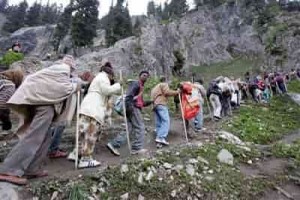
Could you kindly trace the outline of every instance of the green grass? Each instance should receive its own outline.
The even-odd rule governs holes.
[[[300,95],[300,81],[298,80],[294,80],[290,82],[289,81],[287,88],[288,86],[288,92],[299,93]]]
[[[273,155],[279,158],[291,158],[295,159],[297,165],[300,166],[300,139],[297,140],[291,144],[285,144],[281,142],[277,143],[274,146],[273,144],[272,151]]]
[[[250,105],[246,107],[241,107],[240,112],[237,116],[235,116],[225,125],[225,129],[235,134],[239,137],[244,141],[248,141],[253,142],[259,144],[268,144],[280,139],[286,134],[293,130],[300,128],[300,122],[299,124],[300,114],[300,107],[286,96],[277,96],[272,98],[270,106],[266,107],[262,105],[254,104]]]
[[[193,197],[201,195],[201,199],[230,199],[234,200],[243,199],[254,199],[271,185],[269,181],[261,178],[252,178],[246,177],[235,167],[241,162],[260,156],[254,151],[249,152],[227,143],[219,140],[214,144],[207,144],[201,147],[190,147],[176,148],[157,154],[154,158],[138,159],[130,159],[126,161],[128,168],[128,172],[121,172],[120,167],[107,168],[104,172],[94,174],[77,179],[75,183],[66,183],[61,180],[61,185],[58,180],[50,181],[46,181],[37,185],[38,189],[33,190],[34,195],[44,199],[49,199],[54,191],[58,191],[60,199],[81,199],[90,196],[96,196],[100,199],[120,199],[120,196],[128,192],[129,194],[129,199],[137,199],[139,194],[143,195],[146,199],[172,199],[171,194],[173,190],[177,190],[177,195],[175,199],[187,199],[189,195]],[[218,152],[224,148],[228,149],[233,155],[235,160],[234,166],[226,165],[218,162],[217,157]],[[195,170],[195,175],[191,176],[187,173],[185,167],[191,158],[198,160],[198,163],[192,164]],[[154,176],[148,181],[144,178],[142,183],[138,182],[139,173],[149,174],[149,169],[155,168]],[[169,171],[162,166],[167,162],[173,166],[183,165],[183,169],[176,170],[173,168]],[[206,160],[209,164],[199,161],[199,157]],[[30,188],[35,188],[32,184]]]
[[[193,66],[192,68],[192,72],[196,73],[198,77],[199,76],[202,77],[206,83],[219,76],[223,76],[239,78],[239,77],[243,78],[245,73],[248,71],[253,72],[258,72],[259,68],[261,64],[262,63],[260,59],[248,59],[239,57],[234,59],[230,61],[226,61],[213,64],[209,65],[197,66]]]

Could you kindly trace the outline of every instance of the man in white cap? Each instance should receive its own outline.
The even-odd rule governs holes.
[[[7,103],[12,108],[24,116],[24,124],[20,130],[24,133],[18,144],[14,147],[0,166],[0,181],[4,181],[19,185],[23,185],[27,183],[27,178],[34,178],[48,175],[46,171],[42,171],[39,168],[42,160],[46,157],[51,140],[51,132],[49,128],[54,121],[65,120],[68,111],[73,108],[68,107],[66,102],[73,93],[80,89],[80,84],[76,83],[72,83],[70,77],[76,66],[73,56],[66,55],[61,63],[53,65],[28,76]]]

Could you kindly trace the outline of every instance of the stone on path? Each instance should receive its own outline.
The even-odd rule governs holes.
[[[233,163],[234,159],[232,154],[226,149],[222,149],[218,154],[217,157],[220,162],[223,163],[231,165],[233,165]]]
[[[18,189],[17,189],[18,187],[13,185],[9,183],[1,182],[0,185],[0,199],[3,200],[19,200],[18,193]]]
[[[129,198],[129,193],[126,193],[122,195],[121,194],[120,199],[123,200],[128,200]]]
[[[195,174],[195,170],[193,166],[194,165],[189,164],[186,166],[186,170],[187,174],[191,175],[189,176],[194,176]]]

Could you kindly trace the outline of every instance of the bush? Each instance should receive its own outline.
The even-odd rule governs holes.
[[[21,53],[17,53],[12,51],[8,51],[0,60],[0,65],[3,65],[7,67],[8,69],[9,67],[12,63],[13,63],[17,61],[23,60],[24,59],[24,55]]]

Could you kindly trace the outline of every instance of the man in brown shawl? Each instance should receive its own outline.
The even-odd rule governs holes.
[[[24,115],[25,120],[21,131],[23,135],[18,144],[14,147],[0,166],[0,181],[4,181],[20,185],[23,185],[27,183],[27,178],[34,178],[48,175],[46,171],[40,171],[41,162],[46,156],[51,140],[51,132],[49,128],[54,121],[59,120],[66,111],[66,100],[75,92],[80,88],[80,84],[76,83],[72,83],[70,78],[71,72],[75,70],[75,62],[72,56],[67,55],[63,59],[62,63],[54,65],[48,68],[43,69],[33,74],[27,76],[26,78],[7,103],[12,108],[19,113]]]

